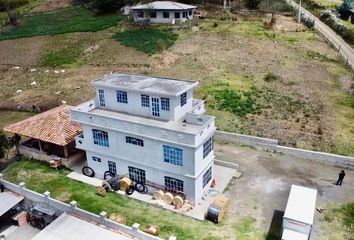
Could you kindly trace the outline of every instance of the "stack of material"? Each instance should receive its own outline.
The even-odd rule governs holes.
[[[146,225],[145,229],[142,230],[147,233],[152,235],[157,236],[160,234],[160,228],[158,226],[150,224]]]
[[[181,212],[186,212],[193,208],[193,205],[191,201],[189,200],[185,200],[183,206],[178,210]]]
[[[219,220],[220,222],[223,218],[225,214],[226,210],[228,207],[230,203],[230,200],[227,198],[221,195],[217,195],[214,200],[213,204],[220,210],[219,213]]]
[[[132,180],[127,177],[123,177],[120,181],[119,183],[120,187],[120,190],[125,192],[127,188],[128,189],[131,186],[132,182]]]
[[[126,224],[127,222],[127,218],[116,213],[112,213],[109,217],[110,220],[123,224]]]
[[[170,193],[168,192],[167,192],[163,195],[162,199],[165,203],[169,205],[172,204],[174,196]]]
[[[229,206],[230,200],[227,198],[221,195],[217,195],[214,200],[214,201],[210,206],[208,209],[205,217],[210,220],[215,222],[216,223],[220,222],[223,218],[226,212],[227,207]]]
[[[178,209],[182,207],[184,203],[184,201],[182,197],[177,195],[173,198],[172,203],[177,209]]]
[[[158,190],[154,192],[153,196],[155,200],[159,200],[162,199],[163,195],[164,195],[164,191],[160,190]]]

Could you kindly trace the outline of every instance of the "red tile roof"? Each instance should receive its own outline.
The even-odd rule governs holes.
[[[60,106],[52,109],[11,125],[4,127],[4,131],[14,133],[47,142],[62,146],[66,145],[74,140],[75,136],[76,136],[82,132],[81,124],[70,121],[70,111],[71,106],[65,105]]]

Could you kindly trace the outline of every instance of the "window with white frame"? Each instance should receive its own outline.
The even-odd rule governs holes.
[[[213,146],[214,142],[213,136],[209,138],[203,145],[203,159],[208,156],[211,151],[213,150]]]
[[[180,12],[175,12],[174,14],[176,19],[179,19],[180,17]]]
[[[117,98],[117,102],[124,103],[128,103],[127,94],[127,92],[125,91],[116,91]]]
[[[126,143],[128,143],[139,146],[143,147],[144,145],[144,141],[140,139],[132,137],[126,136]]]
[[[113,173],[116,174],[117,174],[116,163],[112,161],[108,161],[108,170]]]
[[[203,188],[208,185],[209,181],[210,182],[212,178],[212,167],[210,167],[203,175]]]
[[[103,107],[105,107],[105,100],[104,91],[103,89],[99,89],[98,91],[99,99],[99,105]]]
[[[165,185],[166,191],[170,191],[173,190],[183,192],[184,190],[184,182],[181,180],[171,177],[166,176],[164,177],[165,181]]]
[[[93,134],[93,138],[94,144],[106,147],[109,147],[108,133],[104,131],[95,129],[92,129]]]
[[[93,156],[92,155],[92,160],[96,162],[101,162],[101,158]]]
[[[183,12],[182,14],[183,18],[186,18],[186,12]]]
[[[168,98],[161,98],[161,110],[168,111],[170,110],[170,99]]]
[[[130,166],[128,166],[129,176],[129,178],[133,181],[137,183],[146,184],[146,175],[145,170]]]
[[[142,107],[150,107],[150,103],[149,96],[147,95],[141,95],[141,101]]]
[[[164,162],[180,166],[183,166],[183,150],[178,148],[173,147],[165,145],[163,147],[164,158]]]
[[[187,100],[187,92],[186,92],[182,94],[180,98],[181,106],[184,106],[186,104]]]
[[[189,16],[193,15],[192,14],[192,10],[189,11]]]

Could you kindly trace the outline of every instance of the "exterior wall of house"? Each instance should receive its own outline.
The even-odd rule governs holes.
[[[172,177],[183,181],[184,187],[184,191],[186,194],[188,199],[191,199],[196,205],[200,202],[203,196],[210,188],[210,182],[203,188],[203,175],[208,169],[213,167],[213,161],[211,161],[205,169],[197,176],[192,177],[186,174],[178,174],[167,170],[167,168],[158,169],[154,168],[155,164],[149,164],[147,165],[145,161],[137,162],[128,161],[117,157],[107,156],[107,155],[87,150],[86,152],[87,162],[88,166],[95,170],[95,176],[99,178],[103,178],[105,172],[109,170],[108,161],[115,162],[118,175],[129,175],[129,167],[139,168],[145,171],[146,180],[153,182],[162,186],[166,185],[165,184],[165,177]],[[99,158],[101,162],[94,161],[92,157]],[[148,189],[151,191],[152,189]]]
[[[191,111],[193,107],[193,91],[191,90],[187,91],[187,103],[183,106],[181,106],[180,101],[181,96],[167,96],[169,95],[143,93],[131,91],[126,91],[127,93],[128,103],[122,103],[117,101],[117,95],[116,91],[118,91],[121,89],[116,89],[100,87],[96,87],[96,94],[98,97],[98,90],[104,90],[105,106],[99,106],[100,108],[105,109],[126,113],[134,115],[143,116],[164,120],[171,120],[173,121],[181,119],[185,116],[187,112]],[[160,109],[159,114],[160,112],[160,117],[154,117],[152,114],[152,97],[159,98]],[[161,109],[161,98],[168,98],[170,103],[170,110],[168,111]],[[149,107],[142,106],[142,101],[140,96],[145,95],[149,96]],[[100,105],[97,101],[95,105]]]
[[[146,180],[163,186],[165,186],[165,177],[171,177],[183,181],[183,192],[195,203],[199,203],[202,197],[210,186],[212,175],[208,182],[203,184],[204,176],[209,176],[214,162],[214,152],[212,147],[208,155],[204,156],[204,145],[209,145],[216,129],[214,123],[214,117],[204,115],[204,101],[193,99],[193,90],[186,90],[186,103],[181,107],[181,96],[167,96],[131,91],[127,91],[127,104],[117,102],[116,88],[110,87],[97,87],[97,98],[77,106],[71,109],[71,120],[81,123],[84,133],[76,138],[76,147],[86,151],[88,166],[95,171],[96,177],[103,178],[105,172],[109,170],[109,166],[115,165],[117,174],[122,175],[128,174],[128,167],[138,168],[145,172]],[[166,97],[170,99],[170,111],[162,112],[160,100],[160,118],[152,117],[151,112],[151,97]],[[169,153],[174,156],[174,163],[165,162],[164,145],[182,150],[182,164],[178,161],[180,151]],[[104,144],[97,144],[97,136],[95,144],[93,130],[98,130],[100,134],[107,135],[108,141],[105,137]],[[141,94],[150,96],[150,107],[143,107],[141,101]],[[99,106],[99,89],[104,90],[105,106]],[[128,142],[127,137],[134,138],[134,142]]]
[[[193,11],[194,10],[191,9],[187,10],[167,10],[163,11],[157,10],[156,13],[156,18],[152,18],[150,14],[152,10],[133,10],[133,17],[135,22],[146,21],[148,21],[152,23],[172,23],[174,18],[175,23],[176,22],[183,22],[188,20],[193,19]],[[164,18],[163,14],[164,12],[168,12],[169,14],[169,18]],[[144,12],[143,17],[139,17],[139,11],[140,11]],[[175,13],[179,13],[180,14],[180,18],[175,18]],[[185,17],[183,16],[183,12],[185,12]]]

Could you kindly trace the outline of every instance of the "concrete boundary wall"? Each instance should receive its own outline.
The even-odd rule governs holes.
[[[234,133],[225,132],[221,131],[216,131],[214,137],[216,140],[221,141],[230,142],[243,145],[252,146],[258,148],[272,150],[276,150],[278,144],[278,140],[271,139],[252,136]]]
[[[265,150],[269,150],[286,154],[303,159],[317,161],[324,163],[346,167],[354,168],[354,157],[345,156],[328,153],[295,148],[282,146],[278,145],[278,140],[271,139],[233,133],[224,132],[220,131],[216,131],[214,136],[215,140],[225,142],[229,142],[257,148]]]
[[[150,235],[144,232],[139,230],[140,224],[136,223],[131,227],[112,221],[106,218],[107,214],[106,212],[102,212],[98,215],[81,209],[77,207],[77,202],[73,201],[69,204],[64,203],[55,199],[51,198],[49,192],[45,192],[44,194],[40,194],[36,192],[30,190],[25,188],[25,183],[21,183],[18,185],[14,184],[3,179],[3,176],[0,172],[0,183],[4,185],[5,189],[9,190],[24,197],[28,201],[32,201],[36,203],[42,204],[47,204],[52,208],[54,208],[59,215],[65,212],[83,219],[101,224],[114,230],[119,231],[124,234],[135,237],[142,240],[162,240],[161,238]],[[168,240],[177,240],[172,235]]]

